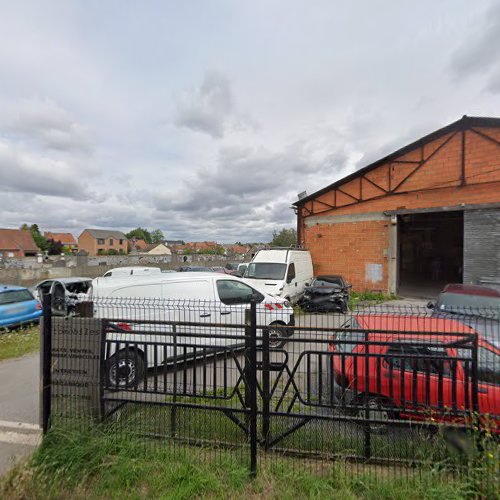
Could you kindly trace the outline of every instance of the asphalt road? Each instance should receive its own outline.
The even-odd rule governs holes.
[[[38,426],[39,390],[39,354],[37,353],[19,358],[0,362],[0,475],[7,471],[15,462],[32,452],[39,443],[40,433]]]

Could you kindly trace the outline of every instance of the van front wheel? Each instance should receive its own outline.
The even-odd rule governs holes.
[[[283,329],[275,327],[284,326],[286,324],[279,322],[272,322],[268,329],[269,335],[269,347],[274,348],[280,348],[284,346],[286,342],[286,333]]]
[[[144,360],[140,352],[132,349],[124,349],[112,356],[106,363],[106,377],[108,388],[113,389],[119,389],[136,388],[144,378],[145,372]]]

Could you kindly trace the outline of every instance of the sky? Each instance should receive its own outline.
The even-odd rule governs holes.
[[[44,230],[72,231],[77,237],[85,227],[129,230],[137,226],[162,229],[167,239],[234,241],[269,241],[273,231],[295,226],[295,214],[290,207],[302,191],[313,192],[416,139],[464,116],[500,116],[500,1],[451,0],[410,2],[402,0],[355,1],[319,0],[185,1],[73,0],[0,0],[0,181],[0,228],[36,223]]]

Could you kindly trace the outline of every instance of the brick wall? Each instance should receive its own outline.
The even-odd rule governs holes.
[[[386,290],[388,279],[388,221],[361,221],[359,222],[351,222],[319,224],[306,228],[306,235],[307,247],[311,252],[315,275],[326,274],[342,274],[355,290]],[[374,280],[377,271],[381,273],[382,280]]]

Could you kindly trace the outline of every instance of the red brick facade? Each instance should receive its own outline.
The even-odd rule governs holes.
[[[300,243],[311,251],[315,274],[342,274],[359,290],[371,289],[387,291],[389,287],[389,272],[391,215],[388,211],[466,206],[500,203],[500,120],[465,118],[432,134],[296,203],[298,215],[297,227]],[[370,272],[379,277],[377,281],[366,279]]]

